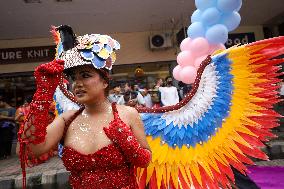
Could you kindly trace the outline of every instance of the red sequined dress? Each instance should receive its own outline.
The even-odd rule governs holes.
[[[138,188],[135,174],[133,165],[129,163],[120,148],[120,147],[113,143],[102,148],[94,153],[86,155],[81,153],[70,147],[66,146],[64,147],[62,160],[67,170],[71,172],[70,179],[70,183],[74,189],[134,189]],[[125,124],[120,118],[117,111],[115,103],[112,106],[114,116],[114,120],[110,124],[110,128],[114,124]],[[83,109],[81,109],[66,124],[65,131],[66,132],[71,122],[81,113]]]

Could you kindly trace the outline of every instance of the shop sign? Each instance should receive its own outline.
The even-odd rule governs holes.
[[[0,49],[0,65],[18,63],[23,63],[40,62],[53,60],[55,55],[55,46],[40,46],[38,47],[32,47],[16,48]]]
[[[239,33],[229,34],[229,37],[226,43],[225,44],[225,45],[227,48],[235,45],[241,44],[245,44],[253,42],[255,42],[255,34],[252,32],[248,32],[250,33]]]

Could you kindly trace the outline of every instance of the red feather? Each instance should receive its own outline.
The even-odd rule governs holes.
[[[51,26],[51,30],[50,31],[52,34],[55,44],[58,45],[60,41],[60,35],[58,31],[57,31],[55,26]]]

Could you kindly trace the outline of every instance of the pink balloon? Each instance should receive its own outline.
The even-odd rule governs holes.
[[[210,46],[209,45],[208,41],[206,41],[208,40],[202,37],[198,37],[200,38],[194,38],[196,39],[192,40],[191,45],[191,50],[195,57],[207,54],[208,51]]]
[[[212,45],[214,44],[210,45],[210,47],[208,53],[209,54],[211,55],[212,54],[216,51],[219,50],[223,50],[227,48],[221,43],[217,44]]]
[[[205,55],[197,58],[196,59],[194,63],[194,66],[197,70],[202,62],[203,61],[207,58],[208,55]]]
[[[181,51],[190,50],[190,45],[192,41],[189,37],[187,38],[186,38],[181,42],[180,47]]]
[[[181,81],[187,84],[190,84],[194,82],[197,75],[197,69],[195,67],[191,66],[187,66],[183,68],[182,69],[180,73]]]
[[[195,60],[195,58],[190,51],[183,51],[179,53],[177,57],[177,61],[180,66],[185,67],[183,66],[193,65]]]
[[[181,81],[180,74],[180,73],[182,69],[183,68],[179,65],[177,65],[173,70],[173,76],[176,80]]]

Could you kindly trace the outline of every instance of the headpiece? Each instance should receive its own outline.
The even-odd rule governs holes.
[[[88,34],[81,36],[76,36],[73,32],[72,28],[66,25],[62,25],[58,27],[53,27],[51,32],[53,33],[55,41],[56,41],[57,47],[56,59],[61,59],[65,61],[64,65],[64,69],[66,69],[81,65],[88,65],[86,64],[93,65],[97,69],[107,68],[105,69],[111,70],[114,63],[116,59],[116,55],[114,51],[120,49],[120,44],[109,36],[108,35],[92,34]]]

